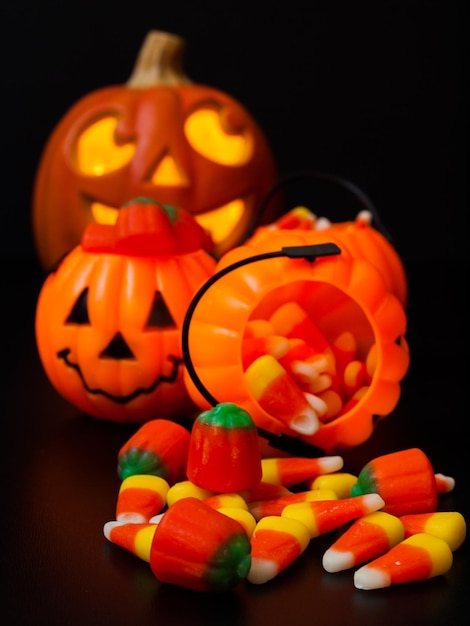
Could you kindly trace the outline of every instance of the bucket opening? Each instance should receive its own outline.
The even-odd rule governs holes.
[[[372,325],[363,309],[352,297],[331,283],[307,280],[299,280],[282,285],[266,293],[251,313],[244,329],[240,346],[240,362],[250,399],[270,418],[302,436],[313,435],[321,426],[346,417],[353,408],[365,401],[373,386],[379,350]]]

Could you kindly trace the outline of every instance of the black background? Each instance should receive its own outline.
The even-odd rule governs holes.
[[[466,2],[321,2],[292,0],[288,3],[222,2],[133,2],[131,6],[119,6],[114,2],[84,0],[75,6],[49,1],[4,3],[2,80],[7,110],[3,129],[4,213],[7,220],[2,253],[25,258],[31,254],[30,211],[32,183],[44,144],[59,119],[80,97],[98,88],[127,81],[147,30],[165,30],[182,36],[187,42],[185,69],[192,81],[216,87],[239,99],[252,113],[268,136],[282,176],[303,169],[324,170],[358,184],[373,200],[404,259],[468,258],[465,233],[467,201],[466,176],[468,137],[467,59],[465,41],[468,19]],[[308,187],[302,198],[307,206],[313,206],[315,195]]]
[[[4,519],[2,557],[7,584],[5,613],[8,624],[271,624],[329,624],[392,624],[398,619],[408,624],[463,624],[469,574],[467,545],[462,546],[448,577],[370,594],[353,591],[351,573],[325,577],[319,561],[331,538],[316,543],[297,567],[271,584],[242,590],[222,600],[159,585],[141,562],[104,542],[101,525],[113,517],[117,485],[115,454],[132,430],[82,416],[52,389],[39,363],[34,340],[34,307],[42,279],[35,255],[30,226],[31,196],[34,177],[44,144],[58,120],[80,97],[98,88],[127,81],[147,30],[169,30],[187,39],[185,70],[193,81],[225,90],[249,109],[266,133],[282,176],[304,169],[327,171],[357,184],[373,201],[408,271],[410,290],[408,311],[411,364],[397,409],[380,425],[369,442],[346,455],[349,470],[356,471],[376,455],[415,445],[427,452],[436,470],[456,477],[458,489],[441,501],[441,508],[467,514],[468,410],[468,220],[468,64],[467,59],[468,7],[466,2],[283,2],[138,2],[82,1],[76,4],[31,1],[2,4],[2,85],[3,91],[1,260],[3,273],[2,342],[5,358],[2,399],[6,472],[2,471]],[[342,218],[343,198],[326,196],[309,183],[293,199],[334,220]]]

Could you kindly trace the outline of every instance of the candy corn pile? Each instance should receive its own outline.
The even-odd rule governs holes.
[[[252,319],[247,322],[242,347],[242,365],[248,386],[254,398],[265,411],[302,435],[313,435],[322,423],[326,423],[349,412],[368,390],[375,368],[375,344],[370,345],[365,355],[360,355],[355,334],[344,330],[330,343],[312,319],[297,302],[291,301],[283,304],[267,319]]]
[[[354,584],[357,589],[371,590],[401,583],[423,580],[445,574],[452,566],[454,553],[462,544],[466,535],[466,523],[461,513],[438,511],[439,495],[454,489],[455,481],[450,477],[436,473],[424,452],[416,447],[374,458],[356,476],[344,471],[341,456],[326,456],[318,458],[286,457],[262,458],[256,426],[248,413],[233,403],[225,403],[199,414],[190,432],[178,424],[161,418],[143,424],[118,452],[118,474],[122,481],[117,497],[115,519],[104,524],[104,535],[111,542],[126,549],[148,563],[158,581],[205,592],[222,592],[233,588],[243,580],[253,584],[266,583],[288,568],[316,537],[337,530],[340,534],[323,555],[322,565],[329,574],[354,568]]]

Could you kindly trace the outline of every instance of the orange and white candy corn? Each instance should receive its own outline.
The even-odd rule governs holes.
[[[351,396],[362,387],[370,384],[371,379],[367,371],[366,364],[364,361],[356,360],[351,361],[345,366],[343,374],[343,384],[344,390],[347,396]]]
[[[348,522],[352,520],[382,508],[385,503],[381,496],[375,493],[341,499],[337,499],[307,502],[287,505],[280,514],[285,517],[290,517],[296,519],[304,524],[309,530],[311,539],[336,529]]]
[[[116,520],[120,522],[127,522],[142,523],[147,522],[154,516],[161,512],[166,507],[166,497],[170,487],[167,481],[159,476],[143,474],[134,474],[126,478],[122,481],[118,495],[116,506]]]
[[[251,566],[247,576],[248,581],[255,584],[262,584],[272,579],[284,570],[302,554],[308,545],[310,538],[308,529],[300,522],[296,520],[277,516],[268,516],[258,521],[250,539],[251,547]]]
[[[323,555],[322,563],[325,570],[331,573],[351,568],[359,564],[373,559],[386,553],[392,547],[404,539],[404,527],[399,518],[382,511],[376,511],[357,519],[330,547]]]
[[[335,360],[336,368],[338,372],[343,372],[348,363],[349,363],[357,358],[357,350],[358,352],[357,340],[354,334],[349,331],[343,331],[332,341],[331,346]]]
[[[289,341],[286,337],[275,335],[268,335],[268,336],[245,338],[243,341],[241,350],[242,366],[243,370],[246,370],[249,365],[258,358],[266,354],[269,354],[278,359],[284,356],[287,352],[289,348]]]
[[[157,526],[157,524],[151,523],[121,523],[117,521],[108,521],[103,528],[103,532],[106,538],[111,542],[127,550],[144,561],[150,562],[150,554],[151,546]]]
[[[215,494],[203,499],[204,503],[213,508],[218,509],[225,507],[233,507],[242,508],[248,511],[248,506],[244,498],[239,493],[233,492],[235,493],[221,493]]]
[[[405,538],[418,533],[427,533],[441,538],[445,540],[453,552],[459,548],[465,540],[466,534],[466,523],[462,514],[455,511],[438,511],[440,512],[409,514],[401,516],[400,519],[404,527]]]
[[[235,520],[243,527],[248,537],[251,537],[257,524],[257,520],[255,518],[248,510],[238,506],[223,506],[217,509],[221,513]]]
[[[307,487],[312,490],[319,489],[330,489],[334,491],[338,498],[345,498],[350,497],[350,489],[357,481],[357,476],[347,472],[333,472],[331,473],[323,474],[316,477],[307,483]]]
[[[257,521],[268,516],[281,515],[283,510],[288,506],[295,504],[323,500],[336,500],[336,494],[331,490],[312,490],[297,492],[271,500],[252,502],[248,504],[248,509]]]
[[[327,407],[322,401],[311,394],[302,392],[287,372],[272,355],[264,355],[255,360],[245,371],[245,378],[251,393],[262,409],[286,425],[293,430],[304,435],[313,435],[320,427],[318,413],[325,412]]]
[[[261,460],[262,468],[262,481],[270,483],[283,485],[289,487],[321,475],[336,472],[342,468],[344,462],[342,457],[337,455],[317,457],[312,458],[306,457],[278,457],[264,458]]]
[[[292,338],[286,340],[288,343],[288,349],[283,356],[277,357],[281,364],[295,380],[299,384],[311,385],[324,375],[333,373],[332,362],[325,354],[319,353],[303,339]],[[317,387],[331,385],[332,380],[329,375],[326,381],[322,386],[317,381]]]
[[[283,485],[280,485],[262,480],[252,488],[239,492],[247,503],[259,500],[271,500],[283,496],[288,495],[293,492]]]
[[[359,589],[370,590],[388,587],[392,585],[426,580],[444,574],[449,571],[453,563],[453,554],[447,542],[441,538],[425,533],[420,533],[411,536],[398,544],[385,554],[379,557],[357,570],[354,575],[354,586]]]
[[[168,506],[172,506],[173,504],[181,499],[188,497],[194,497],[200,500],[203,500],[214,495],[213,491],[205,489],[196,485],[191,480],[184,480],[178,482],[171,486],[167,493],[167,502]]]
[[[282,305],[269,317],[269,321],[273,326],[277,334],[292,338],[297,338],[302,339],[314,348],[318,352],[331,351],[328,340],[312,319],[298,303],[293,300]]]

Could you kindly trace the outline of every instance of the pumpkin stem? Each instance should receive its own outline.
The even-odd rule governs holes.
[[[125,86],[132,88],[146,88],[156,86],[170,86],[193,83],[184,73],[182,67],[182,61],[186,44],[184,40],[178,36],[162,31],[149,31],[138,54],[136,62],[130,77]]]

